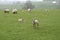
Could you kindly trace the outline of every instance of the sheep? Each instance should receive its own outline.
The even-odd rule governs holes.
[[[13,9],[12,12],[13,14],[17,14],[17,9]]]
[[[28,12],[31,12],[31,8],[28,8]]]
[[[5,13],[9,13],[9,9],[5,9],[4,12]]]
[[[39,26],[38,20],[37,19],[33,19],[32,23],[33,25],[33,27],[37,28],[37,26]]]
[[[25,20],[23,18],[19,18],[18,21],[19,22],[23,22]]]

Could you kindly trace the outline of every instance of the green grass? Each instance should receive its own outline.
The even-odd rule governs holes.
[[[18,11],[18,14],[12,14],[11,12],[8,14],[4,14],[3,11],[0,10],[0,40],[60,40],[60,10],[56,9],[54,10],[48,10],[48,12],[47,12],[43,10],[34,10],[30,13],[26,12],[28,11],[21,12],[21,10]],[[34,29],[32,26],[32,19],[35,18],[39,20],[39,25],[37,29]],[[22,23],[18,22],[18,20],[20,17],[24,18],[24,22]]]

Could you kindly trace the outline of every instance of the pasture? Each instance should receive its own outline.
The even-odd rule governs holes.
[[[10,10],[10,13],[8,14],[4,14],[2,10],[0,10],[0,40],[60,40],[60,10],[58,9],[48,10],[48,11],[47,13],[44,9],[42,10],[32,10],[32,12],[30,13],[24,10],[23,9],[23,13],[22,10],[18,10],[18,13],[17,14],[13,14]],[[32,19],[34,18],[38,19],[39,23],[39,24],[38,28],[34,29],[32,26]],[[19,20],[17,19],[21,18],[19,17],[24,18],[24,22],[21,23],[17,21]]]

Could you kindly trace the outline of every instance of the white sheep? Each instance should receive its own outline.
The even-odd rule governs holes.
[[[38,20],[37,19],[33,19],[32,23],[33,25],[33,27],[37,28],[35,27],[39,26]]]
[[[17,9],[13,9],[12,11],[14,15],[15,14],[17,13]]]
[[[17,20],[19,21],[17,22],[23,22],[23,19],[21,18]]]
[[[5,13],[9,13],[9,9],[5,9],[4,12]]]
[[[31,12],[31,10],[32,9],[28,8],[28,12]]]

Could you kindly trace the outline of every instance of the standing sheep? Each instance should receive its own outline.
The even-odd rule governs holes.
[[[17,14],[17,9],[13,9],[12,12],[13,14]]]
[[[31,10],[32,9],[28,8],[28,12],[31,12]]]
[[[5,9],[4,12],[5,13],[9,13],[9,9]]]
[[[32,23],[33,25],[33,27],[37,28],[37,26],[39,26],[38,20],[37,19],[33,19]]]

